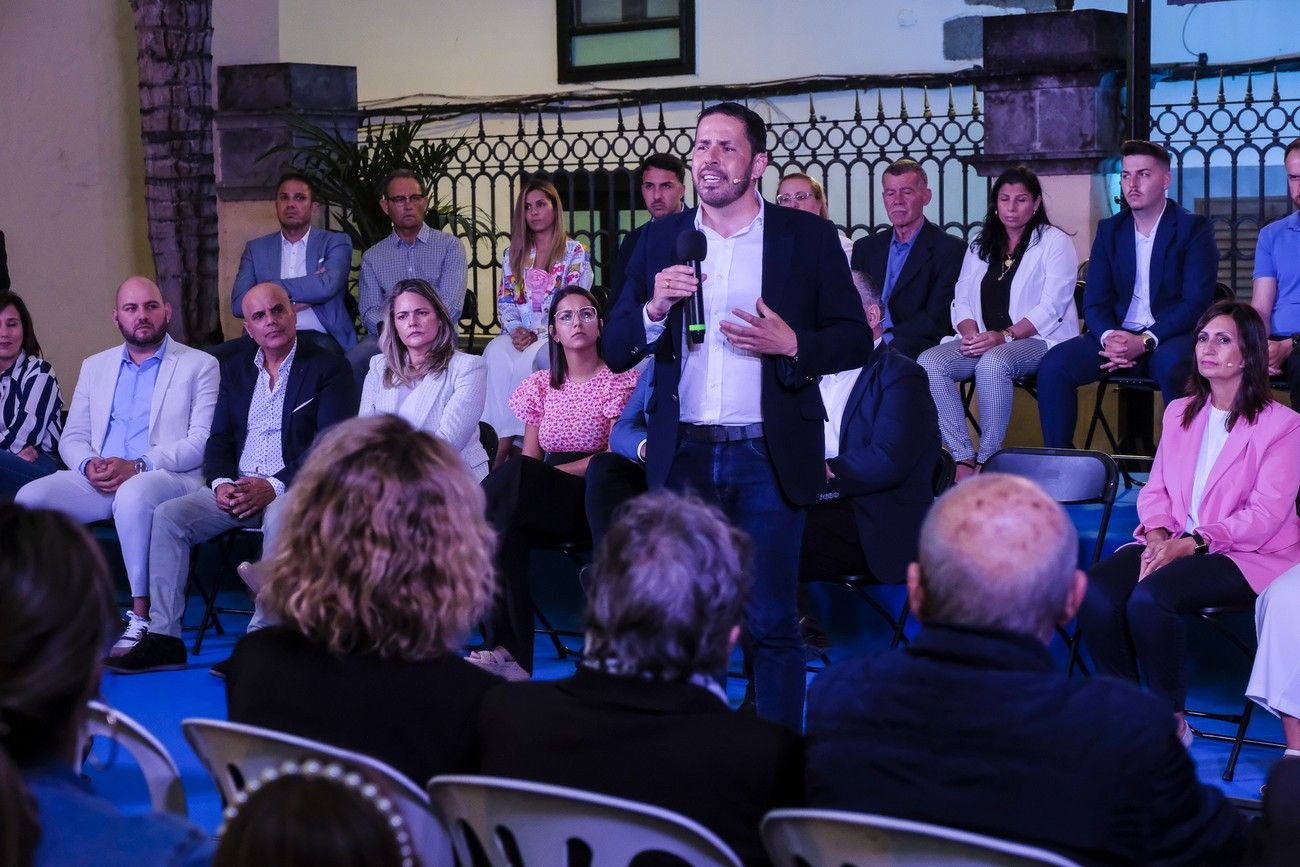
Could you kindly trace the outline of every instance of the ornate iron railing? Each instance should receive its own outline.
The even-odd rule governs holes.
[[[622,91],[598,103],[570,103],[542,97],[517,100],[529,108],[512,114],[492,113],[491,108],[460,114],[449,105],[370,109],[364,115],[360,136],[372,137],[388,122],[423,111],[439,117],[427,130],[430,142],[456,141],[453,168],[433,189],[438,199],[478,213],[497,230],[472,244],[470,289],[462,327],[471,345],[496,330],[495,291],[508,238],[511,206],[522,178],[540,170],[552,176],[564,200],[570,233],[589,248],[598,283],[605,284],[620,241],[645,216],[636,188],[636,171],[643,157],[658,150],[688,158],[699,100],[645,100]],[[901,155],[917,159],[928,172],[935,199],[928,213],[948,232],[972,238],[987,206],[988,180],[978,176],[967,160],[982,151],[984,130],[978,77],[964,73],[948,77],[900,76],[903,85],[825,91],[824,84],[801,93],[770,93],[748,102],[769,120],[770,165],[759,186],[770,199],[783,172],[805,171],[825,184],[832,219],[849,237],[858,238],[886,224],[878,193],[883,168]],[[1174,158],[1173,198],[1213,219],[1222,255],[1220,279],[1244,295],[1249,289],[1257,229],[1290,211],[1281,156],[1286,144],[1300,133],[1300,96],[1282,96],[1300,77],[1296,72],[1271,72],[1271,95],[1257,98],[1254,91],[1259,75],[1239,66],[1214,69],[1218,93],[1205,98],[1204,75],[1172,68],[1157,68],[1152,95],[1151,137],[1169,147]]]
[[[699,102],[641,103],[630,99],[615,108],[560,107],[550,112],[506,117],[481,115],[433,128],[431,141],[459,140],[453,161],[455,166],[433,189],[439,200],[481,213],[498,231],[475,242],[470,260],[472,303],[467,303],[462,326],[471,342],[496,329],[495,289],[508,236],[511,206],[522,177],[541,170],[552,177],[564,201],[570,233],[589,248],[598,285],[606,283],[619,243],[628,231],[646,218],[636,186],[636,172],[645,156],[662,151],[689,158]],[[891,161],[906,155],[919,161],[930,176],[936,220],[948,231],[965,236],[977,227],[985,209],[988,184],[965,161],[980,150],[984,130],[978,95],[973,85],[937,79],[905,88],[776,96],[749,103],[768,118],[770,165],[759,186],[770,200],[782,173],[802,170],[824,182],[832,220],[854,239],[886,224],[879,193],[880,176]],[[387,110],[370,112],[362,125],[363,139],[398,116]]]

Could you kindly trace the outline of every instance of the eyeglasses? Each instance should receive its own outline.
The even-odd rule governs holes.
[[[568,310],[562,311],[556,314],[556,321],[570,327],[574,323],[575,315],[584,323],[590,323],[596,320],[597,316],[596,308],[591,306],[587,306],[575,310]]]
[[[779,194],[776,198],[776,204],[783,206],[788,206],[793,202],[804,202],[815,197],[814,193],[805,191],[794,193]]]
[[[408,195],[385,196],[388,202],[399,205],[403,205],[407,203],[417,204],[427,197],[424,193]]]

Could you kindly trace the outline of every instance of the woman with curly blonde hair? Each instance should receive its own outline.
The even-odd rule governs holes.
[[[484,517],[484,496],[454,448],[396,416],[383,415],[340,423],[317,444],[290,491],[284,530],[271,556],[268,578],[259,598],[280,624],[248,634],[236,645],[226,683],[230,720],[288,732],[372,755],[422,784],[436,774],[471,770],[475,748],[473,738],[479,698],[497,679],[458,657],[466,635],[488,609],[494,588],[493,535]]]

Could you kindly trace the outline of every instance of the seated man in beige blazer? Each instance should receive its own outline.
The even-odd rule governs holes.
[[[124,632],[110,653],[117,656],[131,649],[146,633],[149,620],[149,548],[154,511],[159,504],[202,487],[201,466],[218,392],[219,370],[215,357],[172,340],[166,333],[172,312],[156,284],[144,277],[129,277],[117,290],[113,319],[126,342],[87,358],[82,365],[58,452],[68,468],[25,485],[15,499],[27,507],[57,509],[85,523],[114,518],[133,599]]]

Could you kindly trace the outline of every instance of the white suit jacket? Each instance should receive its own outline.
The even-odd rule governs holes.
[[[154,469],[163,469],[200,479],[204,452],[210,430],[219,387],[219,365],[214,356],[167,338],[151,401],[149,421],[149,448],[144,456]],[[98,457],[107,432],[123,348],[119,345],[87,358],[83,362],[59,449],[63,462],[75,472],[87,458]]]
[[[1080,334],[1079,316],[1074,300],[1078,264],[1077,255],[1070,237],[1055,227],[1046,225],[1038,228],[1030,242],[1010,286],[1009,313],[1012,324],[1026,318],[1037,328],[1037,335],[1050,346]],[[981,311],[981,285],[990,264],[982,261],[973,243],[967,250],[956,286],[951,309],[951,320],[954,328],[965,319],[973,319],[981,331],[986,330]],[[943,342],[956,339],[948,336]]]
[[[463,463],[479,482],[487,475],[488,457],[480,442],[478,424],[483,414],[486,395],[486,367],[482,358],[457,351],[453,355],[446,371],[424,377],[399,407],[399,389],[384,387],[383,377],[387,367],[383,354],[373,356],[363,387],[359,415],[363,417],[386,413],[400,416],[412,425],[444,440],[460,452]]]

